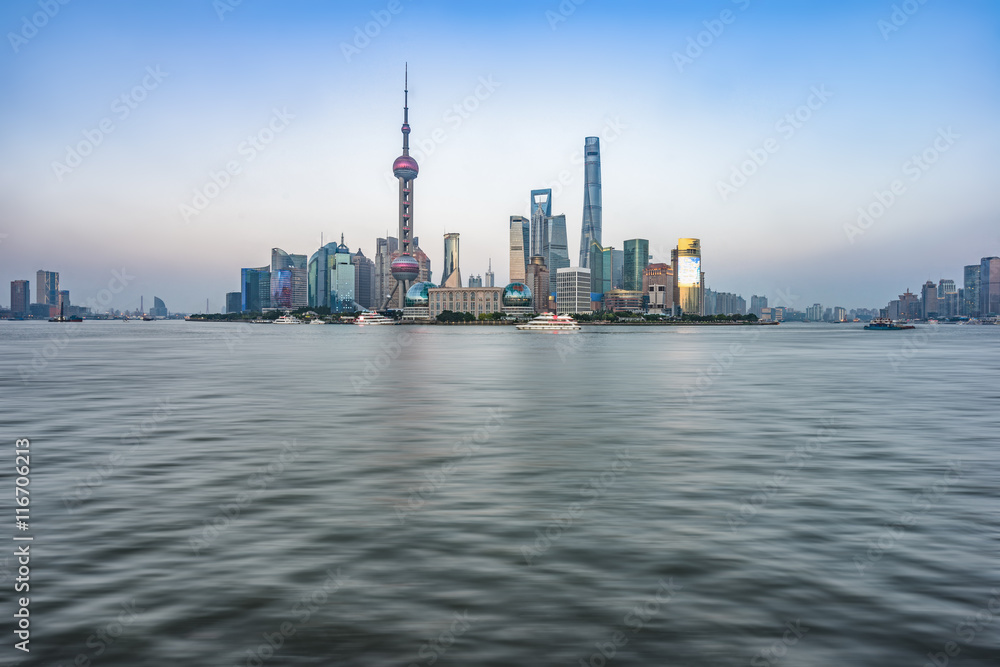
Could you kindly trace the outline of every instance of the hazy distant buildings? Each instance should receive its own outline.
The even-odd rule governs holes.
[[[556,305],[558,314],[588,313],[591,311],[591,273],[589,269],[578,267],[565,267],[557,270],[557,290]]]
[[[838,306],[833,308],[832,319],[835,322],[842,322],[846,321],[847,317],[847,310],[843,307]]]
[[[763,309],[768,307],[768,300],[766,296],[752,295],[750,303],[750,313],[755,315],[759,318],[761,317]]]
[[[964,275],[963,308],[962,315],[970,317],[977,317],[979,312],[980,275],[981,269],[981,264],[964,266]]]
[[[820,303],[816,303],[811,306],[807,307],[805,311],[805,316],[808,321],[815,322],[819,322],[823,320],[823,308]]]
[[[10,309],[12,317],[24,317],[30,313],[30,282],[27,280],[15,280],[10,283],[11,303]]]
[[[462,287],[462,282],[460,270],[460,264],[459,247],[460,235],[457,233],[446,233],[444,236],[444,260],[441,287],[458,288]]]
[[[36,274],[36,303],[54,306],[58,306],[59,278],[59,273],[42,270],[38,270]]]
[[[1000,257],[986,257],[981,259],[980,268],[979,308],[980,316],[986,317],[1000,315]]]
[[[633,239],[624,241],[623,262],[623,281],[622,288],[629,291],[643,291],[643,273],[649,263],[649,241],[645,239]]]
[[[583,268],[590,268],[591,250],[592,244],[602,245],[602,204],[601,181],[600,145],[598,137],[586,137],[584,148],[584,162],[585,176],[583,213],[581,234],[579,266]]]
[[[700,240],[693,238],[680,238],[677,247],[671,255],[674,260],[675,290],[675,300],[683,314],[699,315],[703,314],[703,273],[702,269]]]
[[[939,311],[939,301],[937,291],[937,287],[933,281],[928,280],[921,289],[921,319],[930,319],[938,317]]]
[[[164,301],[158,297],[154,296],[154,301],[153,306],[150,310],[149,315],[155,318],[164,318],[168,317],[169,313]]]
[[[242,309],[241,296],[242,298],[241,292],[230,292],[226,294],[225,301],[225,311],[227,314],[232,313],[239,313]]]
[[[509,226],[509,281],[514,282],[523,282],[525,278],[525,273],[528,260],[528,252],[530,248],[530,221],[522,216],[511,216]]]
[[[481,275],[470,275],[468,281],[468,287],[472,288],[477,287],[483,287],[483,280]]]
[[[491,262],[491,258],[488,263],[488,270],[485,274],[485,282],[484,286],[489,287],[495,287],[495,275],[492,269]]]

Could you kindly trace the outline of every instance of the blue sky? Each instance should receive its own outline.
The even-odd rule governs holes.
[[[3,283],[56,269],[77,303],[98,292],[123,266],[134,278],[112,305],[130,309],[159,295],[176,312],[221,308],[224,293],[239,288],[239,268],[268,264],[270,247],[311,255],[323,234],[374,255],[374,239],[396,228],[396,193],[388,171],[400,148],[403,62],[410,62],[411,139],[422,170],[415,187],[415,230],[440,279],[443,232],[461,232],[463,276],[482,273],[491,257],[499,281],[507,278],[507,218],[526,213],[530,189],[554,186],[554,211],[567,216],[571,258],[577,256],[583,193],[582,147],[584,136],[602,135],[604,244],[620,247],[626,238],[648,238],[655,259],[665,259],[678,237],[701,237],[708,286],[743,294],[792,295],[792,305],[882,306],[904,289],[942,278],[961,280],[961,266],[1000,252],[995,156],[1000,148],[1000,6],[987,0],[813,3],[754,0],[699,2],[440,2],[307,2],[186,0],[149,2],[15,1],[0,6],[0,81],[6,102],[0,109],[0,264]],[[197,216],[181,213],[212,180],[227,183]],[[94,148],[67,171],[67,147]],[[270,142],[252,149],[246,137],[270,131]],[[859,208],[876,212],[885,211],[858,226]],[[926,153],[933,163],[914,167],[911,158]],[[376,36],[354,42],[366,27]],[[220,177],[229,162],[239,171]]]

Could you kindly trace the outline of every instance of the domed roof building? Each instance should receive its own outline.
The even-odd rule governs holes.
[[[529,287],[523,283],[519,282],[512,282],[505,287],[502,294],[502,303],[504,312],[518,316],[534,314],[533,299],[531,291]]]
[[[413,284],[405,293],[403,319],[412,320],[423,320],[430,319],[429,308],[429,290],[437,286],[431,282],[426,281]]]

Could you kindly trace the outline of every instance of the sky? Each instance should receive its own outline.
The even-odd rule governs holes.
[[[553,187],[553,213],[566,215],[571,261],[577,263],[583,204],[583,143],[586,136],[601,136],[604,246],[622,247],[624,239],[648,238],[654,261],[667,261],[679,237],[700,238],[707,286],[718,291],[768,295],[771,305],[881,307],[904,290],[947,277],[961,284],[963,266],[1000,253],[1000,189],[996,184],[1000,125],[1000,4],[989,0],[838,1],[744,0],[629,2],[599,0],[448,2],[417,0],[336,1],[216,0],[127,1],[8,0],[0,5],[0,91],[0,279],[29,279],[34,297],[36,270],[55,270],[77,304],[114,285],[113,308],[130,310],[158,295],[172,312],[219,312],[226,292],[240,290],[240,268],[268,265],[272,247],[310,256],[324,241],[339,240],[373,258],[376,238],[397,229],[397,186],[390,165],[400,153],[404,63],[409,65],[411,148],[421,168],[414,190],[414,228],[440,282],[444,232],[460,232],[462,277],[485,273],[489,259],[501,285],[507,277],[509,216],[528,214],[530,190]]]

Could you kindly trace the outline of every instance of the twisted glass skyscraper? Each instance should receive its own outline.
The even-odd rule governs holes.
[[[590,247],[592,243],[601,244],[602,234],[602,211],[600,149],[598,137],[586,137],[585,142],[585,186],[583,215],[580,250],[580,267],[589,268]]]

